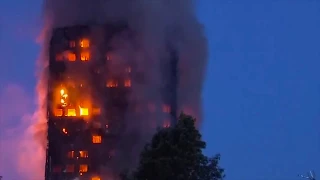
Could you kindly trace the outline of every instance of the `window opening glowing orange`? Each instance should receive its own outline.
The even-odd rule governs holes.
[[[79,58],[83,61],[88,61],[90,58],[90,53],[86,51],[87,52],[81,52],[81,58]]]
[[[110,88],[117,87],[118,86],[118,82],[115,80],[108,80],[106,84],[106,86]]]
[[[74,109],[67,109],[67,116],[76,116],[76,110]]]
[[[76,54],[71,52],[67,52],[66,55],[66,59],[67,57],[68,61],[76,61]]]
[[[90,45],[90,41],[87,39],[82,39],[80,42],[80,47],[84,48],[88,48]]]
[[[88,158],[88,151],[79,151],[80,157],[81,158]]]
[[[74,158],[74,151],[69,151],[67,156],[69,157],[67,158]]]
[[[84,164],[81,164],[79,167],[79,172],[83,172],[81,173],[86,172],[88,171],[88,165]]]
[[[92,142],[95,144],[100,144],[101,142],[101,136],[94,135],[93,137],[92,135]]]

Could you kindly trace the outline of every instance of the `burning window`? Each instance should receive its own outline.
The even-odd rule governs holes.
[[[67,155],[68,158],[74,158],[74,151],[69,151]]]
[[[81,108],[80,106],[80,116],[88,116],[89,115],[89,111],[88,108]]]
[[[82,39],[80,42],[80,47],[84,48],[88,48],[90,45],[90,41],[87,39]]]
[[[98,115],[102,113],[101,112],[100,108],[93,108],[92,111],[93,116],[94,115]]]
[[[163,105],[163,109],[162,107],[163,111],[163,112],[168,113],[172,112],[171,111],[171,107],[168,105]]]
[[[68,109],[67,112],[67,116],[76,116],[76,110],[74,109]]]
[[[118,86],[118,82],[115,80],[107,80],[106,86],[110,88],[117,87]]]
[[[92,180],[101,180],[101,178],[97,176],[95,176],[90,179]]]
[[[66,172],[74,172],[74,167],[76,166],[72,165],[66,165]]]
[[[81,52],[81,57],[79,58],[83,61],[88,61],[90,58],[90,54],[87,50],[86,52]]]
[[[74,41],[70,41],[69,43],[69,47],[73,48],[74,47],[76,46],[76,42]]]
[[[80,157],[81,158],[88,158],[88,151],[79,151]]]
[[[76,61],[76,54],[71,52],[66,52],[66,57],[68,61]]]
[[[81,164],[79,167],[79,172],[84,173],[82,172],[87,172],[88,170],[88,165],[84,164]]]
[[[65,129],[67,128],[63,128],[62,131],[64,134],[68,134],[67,130]]]
[[[63,110],[61,109],[55,109],[54,111],[54,115],[57,116],[63,116]]]
[[[66,107],[67,105],[66,101],[68,96],[68,93],[67,95],[64,89],[62,89],[60,90],[60,94],[61,98],[60,96],[60,102],[63,107]]]
[[[95,144],[100,144],[101,142],[101,136],[94,135],[93,137],[92,135],[92,142]]]
[[[131,87],[131,80],[130,79],[126,79],[124,83],[124,86],[127,87]]]

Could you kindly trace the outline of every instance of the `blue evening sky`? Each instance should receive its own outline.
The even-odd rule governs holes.
[[[297,174],[313,169],[320,175],[320,70],[320,5],[320,0],[200,0],[198,7],[199,20],[204,23],[209,41],[210,57],[203,96],[204,100],[204,112],[205,118],[202,131],[207,144],[206,154],[211,155],[218,153],[222,154],[221,164],[226,170],[227,180],[298,180]],[[0,51],[2,57],[0,61],[0,93],[10,84],[18,84],[28,95],[33,98],[36,81],[35,76],[35,62],[39,52],[39,48],[35,41],[39,31],[39,21],[41,10],[41,0],[0,0]],[[7,126],[15,126],[16,122],[3,122]],[[0,168],[0,173],[9,174],[11,172],[3,172]]]

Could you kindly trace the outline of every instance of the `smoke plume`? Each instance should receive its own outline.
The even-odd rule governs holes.
[[[44,148],[46,144],[45,109],[47,101],[45,97],[46,93],[46,89],[49,41],[51,37],[53,28],[77,25],[103,24],[121,21],[127,22],[130,30],[136,34],[131,38],[125,34],[117,34],[112,41],[112,46],[117,46],[119,58],[128,61],[134,61],[136,65],[135,69],[143,74],[143,83],[139,83],[133,88],[132,97],[135,101],[134,106],[138,104],[147,104],[152,101],[161,108],[161,95],[160,90],[164,82],[162,77],[160,68],[164,61],[171,62],[171,52],[168,48],[168,46],[175,51],[178,57],[178,112],[183,111],[197,117],[199,125],[201,122],[201,94],[205,71],[204,73],[207,57],[207,43],[203,31],[203,27],[198,21],[195,14],[195,1],[191,0],[67,0],[45,0],[44,5],[44,25],[43,32],[40,39],[43,45],[39,63],[41,72],[41,76],[38,87],[39,95],[39,110],[40,114],[39,119],[40,135],[36,135],[40,138]],[[129,167],[135,164],[135,160],[139,151],[152,132],[150,119],[161,119],[165,118],[159,112],[159,117],[140,117],[136,120],[130,119],[130,114],[127,114],[128,123],[127,136],[122,137],[124,142],[126,138],[132,137],[132,133],[138,133],[135,143],[136,148],[123,148],[118,150],[116,154],[125,154],[130,157],[119,156],[114,165],[117,169]]]

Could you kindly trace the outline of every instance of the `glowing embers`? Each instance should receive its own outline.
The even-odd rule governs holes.
[[[100,144],[102,140],[101,136],[95,135],[94,136],[93,134],[92,139],[93,144]]]
[[[118,81],[117,81],[113,79],[109,79],[108,81],[107,79],[106,86],[106,87],[111,88],[117,87],[118,85]]]
[[[164,104],[162,107],[163,112],[166,113],[170,113],[171,111],[171,107],[168,105]]]
[[[89,51],[83,51],[85,52],[81,52],[80,56],[80,60],[82,61],[86,61],[90,60],[90,55]]]
[[[88,151],[79,151],[80,158],[88,158]]]
[[[66,165],[66,167],[65,171],[68,172],[74,172],[75,168],[75,165]]]
[[[125,87],[131,87],[131,80],[129,79],[125,79],[124,84]]]
[[[88,172],[88,165],[86,164],[80,164],[79,169],[80,174],[81,173]]]
[[[92,180],[100,180],[102,179],[98,176],[95,176],[90,179]]]
[[[74,153],[74,151],[70,151],[67,153],[67,157],[70,158],[74,158],[75,151]]]
[[[88,48],[90,46],[90,42],[89,39],[84,39],[80,40],[80,47],[84,48]]]
[[[67,130],[65,129],[67,128],[63,128],[62,131],[64,134],[68,134]]]

